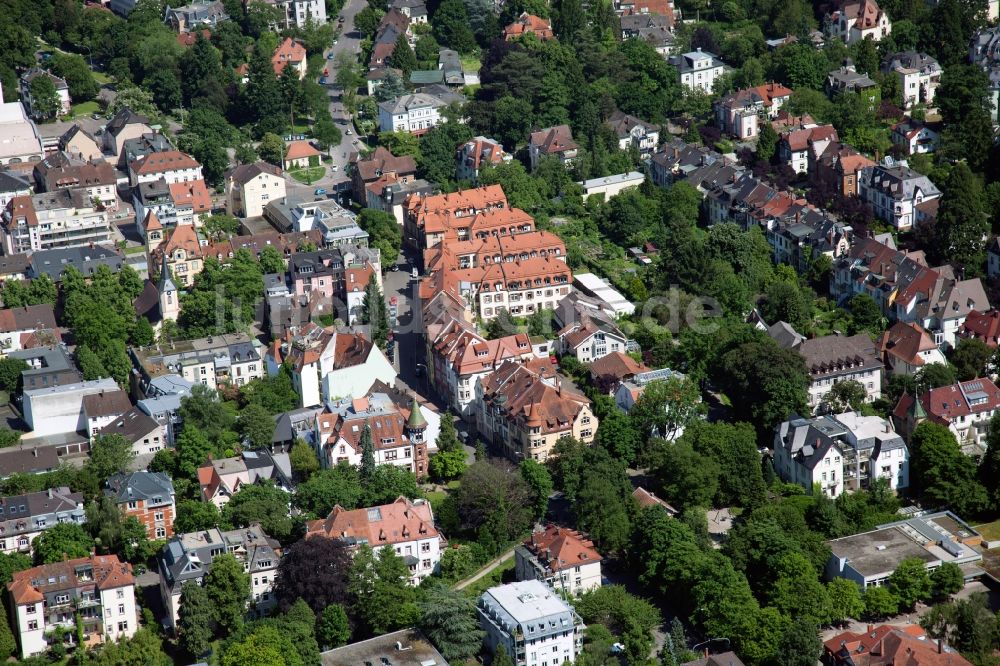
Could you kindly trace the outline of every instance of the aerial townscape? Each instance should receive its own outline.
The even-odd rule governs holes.
[[[82,666],[999,666],[1000,642],[1000,0],[0,0],[0,664]]]

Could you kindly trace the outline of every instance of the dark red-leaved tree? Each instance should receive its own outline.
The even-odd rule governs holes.
[[[345,605],[348,597],[348,574],[351,563],[351,555],[344,543],[339,540],[320,537],[312,537],[298,542],[289,548],[280,563],[275,583],[279,609],[284,613],[301,597],[317,615],[327,606],[333,603]]]

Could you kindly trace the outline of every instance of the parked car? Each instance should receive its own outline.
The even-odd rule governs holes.
[[[319,79],[319,83],[322,85],[326,85],[327,81],[327,77],[324,76]]]
[[[327,58],[329,60],[333,60],[335,57],[335,53],[331,51],[328,55]],[[336,41],[334,41],[334,44],[336,44]]]
[[[352,130],[348,128],[345,133],[346,133],[347,136],[352,136],[353,134]]]
[[[327,190],[324,188],[316,188],[314,192],[315,197],[316,196],[322,196],[327,194]]]

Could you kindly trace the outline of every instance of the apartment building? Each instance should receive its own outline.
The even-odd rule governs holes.
[[[119,390],[114,380],[109,378],[90,380],[72,384],[23,391],[23,417],[35,436],[68,434],[77,432],[89,433],[89,422],[84,405],[85,397],[106,392],[111,393]]]
[[[577,531],[555,525],[549,524],[542,529],[534,531],[531,536],[515,549],[515,576],[518,581],[533,580],[543,581],[554,590],[572,596],[577,596],[600,587],[602,583],[601,572],[601,556],[592,541]]]
[[[139,471],[128,473],[119,473],[107,478],[104,494],[113,500],[126,517],[134,517],[145,527],[148,540],[166,539],[174,535],[173,523],[176,513],[174,488],[170,477],[162,472]]]
[[[844,336],[834,334],[805,340],[794,347],[803,358],[810,376],[809,405],[814,411],[827,409],[825,398],[837,383],[856,380],[866,391],[866,401],[870,402],[880,397],[883,367],[878,349],[867,334]]]
[[[85,200],[97,201],[110,210],[117,210],[119,201],[116,192],[116,178],[113,165],[102,160],[89,162],[74,158],[65,152],[59,151],[48,156],[34,166],[33,175],[37,192],[55,192],[61,190],[83,190]]]
[[[426,434],[428,424],[415,397],[408,407],[397,406],[386,394],[374,392],[362,398],[348,398],[329,403],[327,408],[316,417],[314,432],[317,453],[324,468],[334,467],[342,461],[358,467],[362,464],[363,452],[362,438],[366,427],[371,435],[376,465],[387,464],[402,467],[421,479],[427,475],[428,445]]]
[[[573,608],[540,580],[527,580],[490,588],[476,601],[480,626],[485,631],[484,648],[493,655],[501,644],[516,666],[560,666],[567,662],[572,663],[582,648],[583,623]]]
[[[458,147],[456,155],[456,179],[460,181],[478,182],[479,170],[485,166],[495,166],[511,161],[514,157],[504,151],[502,146],[498,141],[481,136],[477,136]]]
[[[4,250],[8,254],[24,253],[57,248],[77,247],[112,242],[114,238],[108,213],[102,205],[96,206],[82,189],[64,189],[30,196],[18,196],[11,199],[3,213],[2,224]]]
[[[591,409],[591,403],[569,380],[556,372],[547,358],[523,362],[506,361],[479,383],[477,390],[477,428],[482,437],[513,462],[528,459],[545,461],[558,440],[564,436],[571,436],[585,443],[592,442],[599,422]]]
[[[202,166],[192,157],[175,149],[147,154],[129,163],[128,170],[131,186],[135,186],[141,183],[156,180],[162,177],[168,184],[173,184],[203,179]]]
[[[836,130],[832,125],[812,125],[789,129],[779,134],[778,155],[779,161],[789,166],[797,173],[804,174],[808,172],[811,154],[813,159],[818,158],[823,152],[830,142],[839,140]]]
[[[938,61],[928,54],[914,51],[892,53],[884,58],[881,69],[883,73],[895,75],[899,80],[905,110],[909,110],[919,104],[931,105],[940,82],[942,69]]]
[[[328,20],[325,3],[321,0],[265,0],[266,4],[278,9],[280,19],[276,27],[282,30],[286,30],[294,28],[307,28],[310,24],[317,25],[325,24]]]
[[[842,414],[821,416],[809,419],[796,416],[778,426],[773,442],[773,460],[775,470],[784,481],[800,485],[810,494],[817,485],[825,496],[835,498],[845,492],[869,489],[878,478],[886,480],[890,489],[895,492],[907,488],[909,484],[909,452],[903,438],[897,434],[888,420],[875,416],[864,416],[859,412],[847,412]]]
[[[909,438],[918,424],[926,420],[946,426],[952,433],[966,454],[978,458],[985,452],[990,420],[1000,406],[1000,389],[989,378],[982,378],[931,389],[917,396],[906,394],[901,396],[892,414],[898,429]]]
[[[861,199],[872,206],[875,216],[892,226],[899,231],[906,231],[912,228],[916,222],[916,207],[923,202],[941,198],[941,192],[929,178],[910,169],[905,160],[896,161],[887,156],[881,163],[861,170],[858,181],[858,194]]]
[[[619,142],[619,148],[624,151],[634,147],[642,158],[648,158],[658,146],[660,135],[659,127],[628,114],[616,110],[608,119],[606,123],[614,130]],[[647,20],[654,18],[646,16]]]
[[[351,155],[351,164],[352,194],[357,203],[365,205],[367,201],[367,186],[388,175],[394,175],[397,181],[405,184],[416,177],[416,160],[411,156],[403,156],[397,157],[384,147],[379,146],[371,153],[365,156],[358,153]]]
[[[494,235],[504,235],[534,230],[534,219],[522,210],[509,207],[506,197],[500,185],[491,185],[442,194],[425,194],[413,195],[406,201],[404,223],[404,242],[420,253],[439,244],[448,231],[454,231],[457,240],[462,241]]]
[[[263,347],[260,342],[244,334],[227,334],[186,341],[173,341],[168,345],[153,346],[144,348],[131,348],[130,352],[140,386],[147,386],[153,378],[168,374],[176,374],[192,384],[200,383],[215,389],[222,385],[229,384],[239,386],[264,376],[265,370],[262,358]]]
[[[423,134],[442,121],[442,111],[448,104],[437,96],[426,93],[413,93],[380,103],[378,107],[380,132],[404,132],[419,136]]]
[[[53,116],[64,116],[69,114],[71,110],[71,100],[66,80],[54,75],[49,71],[34,67],[23,73],[19,79],[20,97],[25,109],[26,113],[34,119],[40,121],[49,119]],[[50,115],[43,114],[41,110],[37,108],[31,93],[31,84],[37,77],[45,77],[49,78],[55,89],[58,102],[58,107],[54,114]]]
[[[326,518],[306,522],[306,538],[329,538],[340,539],[352,547],[367,545],[376,551],[390,547],[403,558],[411,573],[410,583],[415,585],[439,570],[441,554],[447,543],[435,526],[433,512],[430,502],[424,499],[411,500],[402,496],[390,504],[349,510],[337,504]]]
[[[694,51],[669,57],[668,62],[678,70],[682,86],[708,93],[712,92],[715,81],[721,78],[725,72],[724,63],[713,54],[703,50],[699,47]]]
[[[848,44],[852,44],[868,39],[879,42],[891,33],[891,22],[886,12],[881,9],[875,0],[842,0],[838,8],[826,15],[824,30],[827,35],[838,38]]]
[[[131,410],[132,405],[127,393],[121,390],[116,389],[108,391],[101,391],[84,396],[82,400],[83,420],[85,427],[84,431],[93,441],[101,430],[115,421]]]
[[[289,258],[288,269],[291,291],[295,298],[320,303],[343,306],[336,309],[339,314],[343,313],[348,324],[352,325],[359,321],[362,315],[365,289],[372,277],[382,290],[380,256],[378,248],[369,248],[365,246],[343,246],[335,249],[295,253]]]
[[[569,168],[579,153],[579,145],[574,141],[571,128],[567,125],[559,125],[553,127],[542,129],[531,133],[529,137],[529,157],[532,170],[536,169],[540,160],[547,157],[555,157],[564,166]]]
[[[938,363],[943,364],[947,362],[943,353],[931,334],[919,325],[912,322],[897,322],[880,336],[877,342],[879,347],[886,372],[891,375],[913,375],[926,365]]]
[[[293,489],[291,464],[287,453],[273,453],[265,448],[257,451],[244,451],[236,457],[209,460],[197,470],[202,500],[213,503],[221,510],[242,487],[266,481],[273,482],[275,486],[289,492]]]
[[[11,606],[11,620],[18,643],[20,657],[24,659],[45,653],[50,648],[50,632],[59,627],[67,630],[63,640],[75,646],[80,626],[84,643],[91,645],[131,637],[138,630],[138,615],[134,592],[134,580],[131,565],[120,561],[116,555],[92,556],[83,558],[71,559],[14,573],[12,581],[7,585]]]
[[[790,99],[792,91],[784,86],[774,83],[767,83],[759,86],[738,90],[723,97],[713,104],[717,126],[724,132],[740,139],[748,139],[759,135],[759,127],[762,122],[768,122],[777,115],[782,106]]]
[[[191,580],[200,584],[211,569],[214,559],[223,554],[230,554],[242,563],[251,580],[251,596],[249,616],[260,617],[267,615],[277,605],[273,588],[278,566],[283,550],[279,543],[264,533],[259,524],[252,524],[248,527],[228,531],[212,528],[202,531],[175,535],[168,542],[158,557],[158,567],[161,599],[167,612],[163,620],[167,629],[174,631],[177,623],[182,586]]]
[[[4,497],[0,498],[0,551],[6,554],[15,553],[32,554],[34,540],[48,529],[58,524],[71,523],[82,525],[86,522],[86,516],[83,494],[71,492],[68,487],[55,487],[44,491]]]
[[[225,175],[227,202],[227,213],[242,218],[261,217],[264,213],[264,207],[271,201],[286,198],[286,186],[280,167],[259,161],[253,164],[240,165],[228,171]]]
[[[0,309],[0,356],[26,349],[46,345],[54,345],[61,342],[61,329],[57,326],[53,306],[48,304],[41,304],[12,308]]]
[[[117,435],[126,439],[132,446],[133,453],[137,456],[150,456],[163,449],[167,444],[167,435],[165,426],[144,412],[138,407],[133,407],[126,412],[103,427],[99,432],[99,436]]]

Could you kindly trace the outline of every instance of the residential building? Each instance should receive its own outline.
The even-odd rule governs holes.
[[[895,492],[909,487],[909,455],[907,447],[901,436],[894,431],[889,421],[878,416],[864,416],[859,412],[847,412],[843,414],[804,418],[795,415],[778,426],[774,437],[773,452],[774,469],[785,482],[801,485],[810,494],[817,485],[825,496],[835,498],[845,492],[870,489],[876,480],[883,479],[888,483],[888,488]]]
[[[891,23],[889,17],[879,6],[875,0],[842,0],[838,8],[826,16],[825,33],[830,36],[838,38],[848,44],[852,44],[869,38],[876,42],[881,41],[891,33]]]
[[[28,117],[21,102],[4,102],[2,93],[0,93],[0,165],[14,165],[40,161],[44,155],[42,141],[37,128]]]
[[[57,344],[61,341],[61,331],[57,326],[53,306],[48,304],[35,305],[0,309],[0,355],[5,355],[25,349]]]
[[[929,105],[933,104],[935,93],[940,83],[942,69],[937,60],[927,54],[914,51],[889,54],[884,58],[881,68],[884,73],[893,73],[899,79],[903,102],[903,108],[907,111],[920,104]]]
[[[835,384],[845,381],[857,381],[866,391],[866,402],[871,402],[881,396],[882,374],[883,365],[879,357],[879,350],[867,334],[844,336],[834,334],[806,340],[794,347],[803,358],[810,377],[809,396],[809,408],[821,411],[827,408],[825,397],[832,389]]]
[[[389,9],[396,9],[409,19],[410,24],[422,23],[425,24],[428,22],[428,11],[424,0],[392,0],[389,4]]]
[[[61,344],[55,344],[8,353],[9,357],[22,360],[27,364],[27,368],[21,372],[23,390],[30,390],[34,389],[80,382],[84,379],[73,362],[65,345]]]
[[[86,522],[86,515],[83,494],[71,492],[68,487],[55,487],[43,491],[4,497],[0,498],[0,552],[5,554],[18,553],[31,554],[34,540],[45,531],[58,524],[71,523],[82,525]]]
[[[640,374],[650,371],[650,368],[622,351],[615,351],[606,354],[590,363],[589,372],[593,385],[597,387],[603,392],[613,395],[618,386]]]
[[[287,144],[285,153],[282,161],[283,167],[286,171],[297,169],[302,169],[314,166],[318,166],[321,154],[309,141],[301,140],[291,142]]]
[[[859,73],[852,61],[848,58],[844,62],[841,67],[830,72],[827,77],[826,92],[832,99],[841,93],[857,94],[868,102],[869,111],[874,112],[878,109],[881,94],[878,84],[865,73]]]
[[[812,124],[810,125],[787,130],[781,133],[778,139],[778,161],[789,166],[797,173],[808,173],[810,159],[817,160],[830,143],[838,140],[837,131],[833,125],[820,125]]]
[[[226,173],[225,177],[227,200],[227,212],[232,215],[243,218],[261,217],[264,213],[264,207],[269,201],[286,198],[286,182],[279,167],[260,161],[252,164],[237,166]]]
[[[179,225],[173,229],[162,246],[155,248],[155,253],[163,258],[170,273],[182,288],[190,286],[193,282],[195,276],[201,272],[203,265],[204,246],[208,243],[193,225]]]
[[[921,512],[899,521],[877,526],[875,530],[827,541],[831,555],[826,567],[826,578],[844,578],[856,582],[862,590],[885,585],[889,577],[904,559],[919,559],[929,571],[948,561],[962,567],[966,577],[978,577],[983,572],[975,565],[982,560],[982,555],[975,547],[981,544],[982,536],[957,516],[948,511],[933,513]]]
[[[280,77],[286,67],[292,67],[297,73],[300,80],[305,77],[307,65],[306,60],[306,49],[299,41],[287,36],[282,43],[278,46],[272,55],[271,60],[275,75]]]
[[[416,93],[404,95],[378,104],[379,118],[379,127],[381,132],[404,132],[419,136],[438,124],[442,121],[441,110],[446,107],[447,103],[438,97],[427,93]]]
[[[68,630],[59,637],[74,646],[80,633],[86,645],[131,637],[138,629],[138,611],[134,593],[134,580],[131,565],[120,561],[116,555],[92,555],[36,567],[15,573],[7,588],[11,605],[11,620],[18,642],[20,657],[25,659],[48,651],[51,632],[58,627]]]
[[[616,388],[612,396],[616,407],[621,411],[627,414],[638,401],[649,384],[655,382],[665,382],[675,379],[681,381],[686,381],[686,375],[668,368],[653,370],[645,370],[621,382]],[[658,430],[651,434],[669,441],[674,441],[682,436],[684,431],[684,426],[677,426],[671,430],[662,432]]]
[[[106,266],[114,273],[118,273],[125,262],[124,255],[115,247],[111,245],[82,246],[35,251],[29,255],[28,277],[33,279],[45,274],[57,284],[61,283],[63,274],[69,267],[73,267],[85,278],[92,277],[100,266]]]
[[[443,194],[415,194],[406,199],[403,230],[404,242],[423,259],[424,251],[434,247],[453,234],[457,241],[466,241],[531,232],[535,227],[533,218],[522,210],[510,207],[501,185],[490,185]]]
[[[146,132],[139,135],[127,138],[123,141],[119,158],[118,166],[123,169],[127,169],[127,165],[141,158],[154,153],[173,152],[175,148],[168,138],[162,134],[151,132]],[[141,128],[135,128],[137,132]]]
[[[477,604],[480,627],[485,631],[484,648],[494,655],[499,645],[503,647],[516,666],[550,666],[573,662],[582,648],[583,623],[572,607],[540,580],[527,580],[489,588],[479,599]]]
[[[733,651],[727,651],[713,655],[707,655],[701,658],[679,665],[682,666],[746,666]]]
[[[592,442],[599,421],[591,410],[591,403],[568,379],[557,373],[547,358],[523,362],[507,361],[481,381],[477,389],[477,429],[487,443],[511,460],[533,459],[544,462],[559,439],[564,436],[571,436],[585,443]]]
[[[573,276],[573,284],[576,289],[595,300],[599,303],[599,309],[613,313],[614,317],[632,315],[635,311],[635,306],[619,292],[611,287],[606,280],[591,273],[578,273]]]
[[[158,568],[161,598],[166,614],[161,619],[168,630],[176,631],[182,586],[190,580],[201,584],[211,569],[214,559],[223,554],[231,554],[244,564],[244,568],[251,580],[250,617],[260,617],[266,615],[277,605],[273,587],[283,550],[279,543],[264,533],[259,524],[252,524],[248,527],[224,532],[217,528],[212,528],[202,531],[175,535],[169,540],[158,558]]]
[[[725,72],[725,65],[714,54],[704,51],[699,47],[694,51],[669,57],[668,62],[679,71],[681,83],[686,87],[708,93],[712,92],[715,81],[721,78]]]
[[[980,67],[988,75],[988,98],[991,103],[990,108],[991,118],[996,125],[998,117],[998,108],[1000,108],[1000,27],[990,26],[978,31],[970,41],[969,52],[969,62]]]
[[[148,540],[166,539],[174,535],[173,522],[176,514],[174,489],[170,477],[162,472],[139,471],[128,473],[118,473],[107,479],[104,494],[112,499],[126,517],[134,517],[145,527]]]
[[[578,320],[569,324],[558,332],[558,348],[561,356],[570,355],[582,363],[588,364],[602,358],[607,354],[626,351],[628,341],[624,333],[613,323],[602,317],[585,316]]]
[[[862,171],[867,168],[872,167],[876,164],[850,146],[841,143],[837,140],[832,140],[817,157],[810,156],[808,169],[814,184],[824,187],[841,196],[858,196],[860,183]]]
[[[937,363],[945,364],[947,360],[930,333],[918,324],[911,322],[897,322],[882,334],[877,341],[886,371],[889,375],[914,375],[926,365]]]
[[[270,5],[278,9],[280,18],[276,27],[283,31],[295,28],[303,29],[309,27],[310,24],[319,25],[327,23],[328,19],[325,3],[321,0],[264,0]]]
[[[447,543],[434,524],[433,511],[430,502],[424,499],[412,500],[401,496],[392,503],[352,510],[345,509],[338,504],[325,519],[307,521],[305,538],[329,538],[340,539],[352,548],[362,545],[367,545],[377,552],[383,548],[391,548],[402,558],[411,572],[410,583],[416,585],[439,570],[441,554]]]
[[[536,169],[540,160],[547,157],[555,157],[567,168],[571,166],[573,161],[579,153],[579,147],[573,139],[572,132],[568,125],[561,125],[532,132],[529,137],[529,157],[532,170]]]
[[[31,90],[31,84],[38,77],[48,77],[52,83],[58,100],[58,108],[53,116],[64,116],[70,113],[71,103],[68,84],[64,79],[54,75],[49,71],[35,67],[28,70],[22,74],[19,80],[20,88],[20,98],[28,115],[36,120],[46,120],[52,116],[35,108]]]
[[[1000,406],[1000,389],[987,377],[931,389],[916,397],[906,394],[902,395],[892,413],[898,429],[909,437],[918,424],[926,420],[946,426],[954,435],[966,454],[979,458],[985,451],[985,446],[990,420]]]
[[[717,126],[724,132],[741,139],[753,138],[759,134],[759,124],[776,117],[781,108],[790,98],[792,91],[784,86],[772,82],[754,87],[738,90],[723,97],[713,104]]]
[[[939,144],[941,124],[937,123],[928,123],[924,121],[917,121],[908,118],[892,126],[890,138],[893,144],[902,147],[907,155],[931,153],[935,152]]]
[[[845,255],[848,251],[854,236],[852,227],[829,215],[826,211],[809,206],[800,208],[776,220],[764,220],[762,225],[768,242],[772,249],[774,262],[791,265],[800,273],[807,273],[816,257],[826,256],[833,260]]]
[[[910,169],[905,160],[895,161],[889,157],[885,157],[881,164],[864,168],[859,175],[859,197],[871,206],[876,217],[890,224],[899,231],[906,231],[913,227],[915,220],[915,206],[925,201],[940,198],[941,192],[929,178]]]
[[[592,541],[577,531],[549,523],[545,528],[533,531],[532,535],[515,549],[515,576],[518,581],[541,580],[556,591],[572,596],[578,596],[601,586],[601,556]]]
[[[583,189],[582,197],[584,201],[591,196],[599,195],[606,201],[627,190],[641,186],[645,182],[646,176],[643,172],[638,171],[626,172],[628,173],[614,174],[609,176],[592,178],[578,183]]]
[[[646,16],[651,15],[658,15],[666,18],[670,27],[674,27],[679,18],[679,13],[674,4],[673,0],[614,0],[613,5],[616,14],[623,18],[634,15]]]
[[[880,625],[876,627],[869,624],[866,631],[859,632],[845,631],[825,641],[822,663],[828,666],[887,666],[895,664],[911,664],[915,666],[972,666],[971,662],[962,657],[956,650],[945,645],[941,639],[935,640],[928,638],[923,628],[918,625]]]
[[[665,56],[673,55],[676,39],[672,27],[673,23],[670,17],[659,14],[646,14],[639,13],[620,16],[621,34],[623,41],[632,38],[640,39],[651,45],[660,55]]]
[[[123,149],[126,141],[139,138],[146,134],[154,134],[147,118],[135,113],[130,109],[126,107],[120,110],[106,125],[101,136],[103,143],[103,149],[105,153],[114,156],[123,156]]]
[[[85,200],[98,201],[106,208],[113,210],[118,209],[118,198],[116,192],[116,177],[113,165],[102,160],[87,162],[71,157],[68,153],[60,151],[51,154],[34,166],[33,175],[38,192],[55,192],[59,190],[83,190]]]
[[[605,121],[615,132],[619,142],[619,149],[626,150],[633,146],[644,159],[651,156],[658,146],[660,134],[659,127],[630,115],[617,110]]]
[[[136,456],[149,456],[164,448],[167,442],[166,433],[164,426],[137,407],[133,407],[119,417],[103,427],[98,434],[102,436],[117,435],[123,437],[131,444],[133,452]]]
[[[263,348],[259,341],[243,333],[218,335],[186,341],[173,341],[157,346],[129,349],[140,386],[147,386],[153,378],[172,373],[179,375],[192,384],[203,384],[213,389],[226,385],[241,386],[255,379],[264,377],[265,370],[262,358]]]
[[[540,40],[554,39],[554,34],[551,25],[548,20],[529,14],[523,11],[520,16],[512,23],[504,28],[502,34],[505,41],[512,41],[529,34],[533,35]]]
[[[4,250],[8,255],[56,248],[77,247],[112,242],[113,238],[109,215],[102,205],[95,205],[81,189],[64,190],[11,198],[2,218]]]
[[[104,155],[101,144],[95,136],[86,130],[78,123],[74,123],[64,134],[59,137],[58,150],[65,152],[73,158],[85,161],[94,161],[104,159]]]
[[[300,301],[327,303],[350,325],[358,323],[363,313],[364,292],[373,277],[381,290],[382,282],[379,250],[375,248],[345,246],[327,250],[294,253],[289,259],[288,270],[292,295]]]
[[[996,349],[1000,340],[1000,311],[994,310],[983,312],[971,310],[956,334],[957,338],[972,339],[979,339],[992,349]]]
[[[429,195],[439,191],[438,186],[424,179],[414,179],[404,182],[394,174],[386,174],[366,187],[367,207],[382,211],[392,215],[401,227],[404,223],[406,203],[411,196]]]
[[[300,407],[308,407],[321,404],[333,399],[345,397],[361,398],[367,394],[369,388],[376,379],[390,385],[394,384],[397,373],[382,351],[363,334],[349,330],[339,330],[332,326],[325,328],[309,323],[300,327],[290,329],[283,338],[273,341],[266,355],[267,370],[269,375],[277,374],[284,359],[289,358],[292,366],[293,385],[301,400]]]
[[[357,467],[363,463],[362,437],[366,426],[371,434],[376,464],[398,466],[410,471],[419,479],[426,477],[428,460],[427,422],[415,397],[406,407],[398,405],[385,393],[370,392],[365,398],[347,398],[329,402],[327,408],[317,416],[313,435],[317,453],[324,468],[334,467],[342,461]]]
[[[117,384],[110,377],[54,387],[23,391],[23,405],[24,419],[35,436],[59,435],[69,433],[88,433],[84,400],[86,396],[118,390]]]
[[[178,183],[203,179],[202,167],[193,157],[176,150],[150,153],[136,159],[128,164],[130,183],[133,187],[144,182],[153,181],[163,178],[168,185]]]
[[[511,161],[512,156],[504,151],[502,145],[498,142],[482,136],[477,136],[458,147],[456,157],[456,180],[461,181],[478,182],[479,171],[484,165],[495,166]]]
[[[371,153],[365,156],[359,153],[352,153],[350,161],[351,167],[352,193],[356,202],[364,206],[367,201],[366,187],[386,175],[394,175],[398,182],[406,183],[416,177],[416,162],[412,156],[397,157],[384,147],[379,146]]]
[[[333,199],[291,201],[287,199],[271,202],[264,209],[265,218],[280,232],[275,242],[270,241],[268,235],[256,234],[268,244],[281,246],[286,256],[290,255],[302,241],[307,241],[319,247],[356,246],[367,246],[369,238],[367,233],[358,226],[356,215],[346,209]]]
[[[666,510],[669,515],[675,517],[681,514],[679,511],[653,493],[638,485],[631,495],[641,509],[647,509],[655,506],[659,506]]]
[[[221,22],[229,19],[223,3],[219,0],[194,0],[191,4],[181,7],[172,7],[168,5],[164,9],[164,20],[176,33],[189,33],[197,29],[214,28]]]
[[[291,464],[287,453],[273,453],[265,448],[253,451],[245,450],[239,456],[221,459],[210,459],[197,470],[202,500],[213,503],[221,510],[243,486],[266,482],[270,482],[289,493],[293,488]]]
[[[102,391],[86,395],[82,399],[83,418],[86,426],[84,431],[91,440],[95,439],[102,429],[118,419],[131,410],[132,406],[128,396],[123,390]]]
[[[320,665],[325,666],[340,666],[344,664],[376,664],[388,662],[395,666],[448,666],[448,662],[418,628],[412,628],[392,632],[322,652],[320,656]]]

